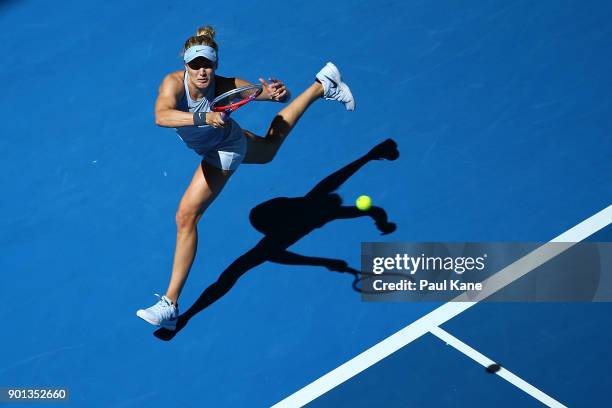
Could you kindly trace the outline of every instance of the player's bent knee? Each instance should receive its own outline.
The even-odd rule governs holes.
[[[184,209],[179,208],[179,210],[177,211],[175,219],[178,230],[183,230],[193,228],[195,227],[199,218],[200,213]]]

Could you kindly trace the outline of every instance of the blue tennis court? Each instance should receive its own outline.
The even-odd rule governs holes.
[[[12,0],[0,2],[1,107],[0,228],[4,336],[0,353],[0,389],[67,388],[70,401],[59,406],[94,407],[176,406],[181,407],[366,407],[609,406],[612,377],[610,303],[505,303],[363,302],[350,274],[328,269],[342,263],[359,270],[361,242],[548,242],[552,240],[612,242],[612,3],[604,1],[346,1],[201,3],[134,0],[129,2]],[[269,165],[242,164],[200,222],[197,256],[181,298],[181,312],[190,311],[188,323],[172,336],[145,323],[134,314],[165,289],[171,272],[176,234],[175,215],[179,201],[201,160],[171,130],[155,126],[154,105],[163,76],[182,67],[181,46],[198,26],[214,25],[220,50],[218,73],[255,82],[260,77],[280,77],[295,95],[313,82],[315,73],[329,60],[337,64],[355,96],[357,110],[348,113],[340,104],[323,101],[312,104]],[[329,215],[329,208],[349,207],[366,193],[398,229],[384,236],[371,217]],[[232,114],[242,127],[262,135],[282,104],[254,102]],[[297,258],[282,262],[267,255],[262,228],[282,232],[309,231],[287,249]],[[390,137],[401,152],[397,160],[363,160],[365,154]],[[327,184],[343,203],[311,200],[308,193]],[[234,285],[214,286],[226,276],[239,278]],[[499,363],[502,371],[488,373],[482,364]],[[251,210],[264,206],[261,227]]]

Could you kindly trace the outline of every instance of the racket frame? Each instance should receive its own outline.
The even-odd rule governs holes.
[[[261,94],[263,90],[263,86],[255,84],[253,85],[248,85],[239,87],[231,90],[222,94],[217,97],[212,101],[211,106],[212,111],[219,112],[223,112],[227,115],[236,110],[242,106],[253,100]],[[253,95],[228,105],[222,106],[214,106],[217,102],[227,97],[250,89],[258,89]]]

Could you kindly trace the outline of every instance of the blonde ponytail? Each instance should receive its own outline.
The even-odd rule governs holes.
[[[188,38],[184,45],[183,52],[189,48],[195,45],[204,45],[209,46],[213,48],[218,52],[218,46],[214,39],[216,34],[215,29],[211,26],[202,26],[197,29],[195,35]]]

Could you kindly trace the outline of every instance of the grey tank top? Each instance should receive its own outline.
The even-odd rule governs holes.
[[[198,126],[189,126],[176,128],[177,134],[187,145],[199,154],[204,154],[215,149],[235,131],[240,129],[239,125],[231,118],[224,128],[214,128],[208,125]],[[184,95],[177,105],[176,109],[185,112],[211,112],[211,104],[215,94],[215,81],[210,85],[205,96],[201,100],[194,101],[190,96],[187,83],[188,73],[184,73]]]

